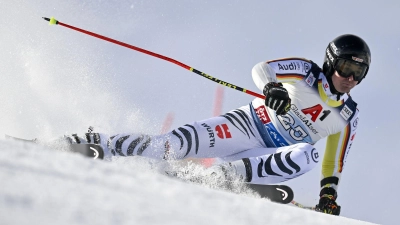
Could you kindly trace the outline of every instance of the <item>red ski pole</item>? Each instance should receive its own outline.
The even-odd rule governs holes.
[[[200,71],[193,68],[174,59],[152,52],[132,45],[113,39],[104,36],[85,30],[57,21],[54,17],[49,18],[43,17],[44,20],[49,21],[49,25],[60,25],[74,30],[94,37],[116,44],[136,51],[162,59],[175,64],[186,69],[217,83],[230,88],[237,90],[256,97],[260,98],[265,99],[265,96],[243,88],[218,79]]]

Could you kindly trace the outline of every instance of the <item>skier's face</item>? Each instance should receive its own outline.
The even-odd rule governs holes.
[[[355,87],[358,83],[358,81],[355,81],[353,76],[351,76],[347,78],[340,76],[338,72],[336,71],[335,71],[332,77],[332,82],[336,90],[341,93],[349,93],[351,89]]]

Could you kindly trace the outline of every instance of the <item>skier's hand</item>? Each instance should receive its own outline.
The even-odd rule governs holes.
[[[335,215],[339,215],[340,213],[341,208],[338,204],[337,206],[336,199],[337,198],[336,191],[332,188],[325,188],[321,190],[319,203],[316,206],[316,211],[328,214]]]
[[[282,83],[271,82],[266,84],[263,90],[264,95],[266,96],[265,103],[266,106],[274,110],[275,110],[277,115],[285,115],[290,109],[291,104],[291,100],[287,91],[283,86]]]

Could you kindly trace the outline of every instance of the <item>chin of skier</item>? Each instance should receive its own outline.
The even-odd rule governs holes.
[[[329,43],[325,51],[325,58],[322,68],[313,62],[303,58],[286,58],[257,63],[252,70],[252,76],[256,85],[266,96],[265,100],[256,97],[251,103],[220,116],[194,122],[177,128],[166,134],[153,136],[137,133],[110,135],[88,133],[82,138],[75,135],[68,138],[74,143],[94,143],[95,139],[106,149],[105,156],[131,156],[138,155],[163,160],[176,160],[190,158],[220,158],[225,162],[216,166],[213,170],[220,168],[234,172],[246,182],[257,184],[270,184],[282,182],[298,177],[314,168],[318,162],[322,161],[320,200],[316,207],[317,211],[336,215],[340,214],[340,206],[336,203],[338,186],[345,162],[355,137],[359,111],[349,92],[365,78],[371,62],[371,55],[368,45],[359,37],[347,34],[338,37]],[[324,159],[319,158],[320,151],[312,145],[327,136]]]

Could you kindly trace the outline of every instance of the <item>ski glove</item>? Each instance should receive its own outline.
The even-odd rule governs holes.
[[[282,83],[271,82],[266,84],[263,90],[264,95],[266,96],[265,103],[266,106],[274,110],[275,110],[277,115],[285,115],[290,109],[291,104],[291,100],[287,91],[283,86]]]
[[[335,215],[339,215],[340,213],[341,208],[336,202],[337,195],[335,189],[334,189],[330,187],[328,188],[323,188],[320,193],[320,197],[319,204],[316,205],[316,211],[328,214]]]

